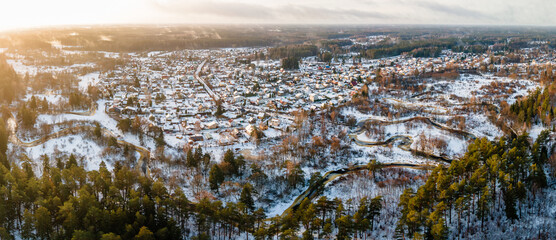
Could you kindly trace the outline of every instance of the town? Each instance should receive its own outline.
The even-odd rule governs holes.
[[[252,236],[261,239],[328,238],[388,239],[434,235],[431,239],[498,237],[509,227],[521,235],[539,228],[539,239],[548,239],[556,230],[553,220],[538,221],[526,226],[514,220],[555,219],[556,211],[534,212],[533,208],[545,208],[556,201],[555,116],[555,50],[551,42],[533,32],[521,35],[478,29],[476,33],[456,33],[442,29],[416,31],[406,35],[401,29],[382,30],[321,28],[316,36],[333,33],[334,38],[308,37],[302,41],[286,40],[281,44],[258,44],[235,37],[212,46],[181,48],[172,45],[175,31],[194,35],[244,34],[242,29],[197,31],[184,27],[176,27],[149,45],[150,30],[121,28],[136,34],[133,38],[110,29],[80,28],[57,29],[47,33],[12,35],[0,51],[0,66],[2,98],[0,134],[2,173],[8,174],[15,169],[38,179],[63,178],[58,184],[75,183],[57,195],[65,202],[76,201],[90,192],[100,208],[107,209],[125,202],[131,224],[125,230],[98,226],[127,239],[156,230],[157,239],[234,239]],[[58,232],[30,231],[5,223],[0,217],[0,231],[15,232],[16,238],[73,238],[80,230],[70,231],[63,223]],[[270,35],[292,40],[300,29],[284,27],[278,30],[269,27],[258,31],[257,39]],[[53,215],[79,205],[48,205],[38,198],[32,203]],[[19,226],[28,221],[39,222],[36,210],[29,220],[19,220]],[[472,220],[463,227],[459,218],[464,214]],[[108,179],[97,189],[98,175]],[[121,202],[106,206],[115,197]],[[487,212],[486,205],[498,207]],[[146,224],[144,217],[156,219]],[[82,173],[90,177],[78,180]]]
[[[293,122],[292,112],[302,109],[317,112],[330,107],[338,107],[351,100],[366,82],[376,79],[378,70],[382,76],[397,76],[403,79],[415,77],[415,73],[442,72],[451,69],[467,70],[494,67],[494,72],[505,71],[511,72],[513,79],[528,77],[532,68],[550,63],[555,60],[551,56],[532,57],[528,50],[521,55],[528,63],[509,63],[492,65],[487,54],[457,53],[447,51],[437,58],[418,58],[403,56],[377,60],[362,60],[347,55],[326,63],[314,56],[303,59],[298,71],[289,71],[282,68],[280,61],[257,57],[269,55],[267,48],[241,48],[237,49],[207,50],[178,52],[152,52],[142,56],[129,56],[128,64],[119,69],[97,76],[92,83],[101,90],[107,112],[111,113],[119,119],[130,118],[143,118],[150,124],[161,128],[167,135],[166,139],[177,147],[185,143],[223,146],[248,142],[255,128],[261,129],[266,137],[280,137]],[[531,90],[539,85],[531,82],[517,82],[526,86],[525,90]],[[497,97],[482,96],[482,102],[495,102]],[[514,100],[528,93],[508,86],[520,94],[514,94]],[[378,88],[371,86],[371,94],[377,94]],[[395,98],[401,94],[387,93]],[[510,84],[516,81],[506,81]]]

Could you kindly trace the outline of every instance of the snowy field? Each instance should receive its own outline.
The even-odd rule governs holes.
[[[359,151],[363,152],[364,156],[362,157],[356,157],[349,161],[355,165],[362,164],[367,164],[371,159],[375,159],[379,162],[384,163],[402,163],[421,164],[425,164],[436,165],[440,163],[423,157],[413,155],[411,152],[401,149],[393,145],[393,147],[381,146],[366,147],[364,146],[353,145],[352,148]]]
[[[90,73],[79,77],[80,80],[78,85],[80,90],[86,93],[88,86],[97,84],[100,80],[100,73],[96,72],[94,73]]]
[[[25,151],[28,157],[32,159],[36,164],[36,173],[42,168],[42,156],[46,155],[50,157],[51,164],[55,163],[54,157],[59,156],[63,156],[68,157],[71,153],[75,156],[79,163],[82,163],[86,170],[98,170],[101,161],[104,161],[108,169],[112,171],[113,163],[109,161],[110,157],[103,155],[103,151],[104,147],[98,145],[95,141],[88,139],[83,139],[83,136],[79,135],[73,135],[71,136],[66,136],[50,140],[44,143],[34,147],[25,148]]]

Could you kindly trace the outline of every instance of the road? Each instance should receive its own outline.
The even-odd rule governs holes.
[[[208,85],[199,75],[208,60],[204,60],[197,68],[196,73],[195,71],[194,78],[201,84],[202,84],[209,95],[215,102],[220,101],[220,97],[215,93],[214,92]]]
[[[296,210],[303,201],[307,198],[310,200],[312,200],[322,192],[318,189],[323,189],[328,183],[340,176],[353,172],[367,169],[367,165],[358,165],[352,167],[331,171],[324,174],[322,179],[307,188],[303,193],[298,196],[290,206],[284,211],[282,215],[290,210]],[[381,168],[400,168],[423,169],[431,169],[435,167],[434,165],[419,164],[399,163],[389,163],[385,164],[381,164]]]
[[[413,121],[421,121],[425,123],[429,124],[437,128],[448,131],[455,134],[465,138],[466,139],[471,139],[473,140],[477,138],[474,134],[468,132],[463,130],[455,129],[445,126],[436,122],[429,117],[417,116],[418,117],[413,117],[405,119],[389,121],[381,120],[383,119],[369,118],[361,121],[357,123],[358,129],[351,134],[358,134],[363,131],[363,125],[367,122],[377,122],[382,125],[388,125],[408,122]]]
[[[357,123],[358,129],[352,133],[348,135],[350,137],[351,141],[360,146],[370,147],[375,146],[382,146],[390,144],[399,141],[402,143],[398,147],[403,150],[408,151],[417,156],[425,157],[435,161],[441,161],[446,163],[450,163],[454,160],[443,156],[438,156],[431,153],[425,152],[410,148],[413,141],[412,136],[398,135],[394,136],[384,141],[375,142],[365,141],[358,138],[358,135],[363,132],[363,125],[367,122],[371,121],[376,122],[381,125],[388,125],[413,121],[421,121],[427,124],[429,124],[437,128],[448,131],[464,138],[465,139],[476,139],[476,136],[468,132],[461,130],[450,128],[446,126],[440,124],[427,117],[414,117],[410,118],[404,119],[399,120],[387,121],[381,119],[369,118],[364,120]]]
[[[25,142],[18,138],[16,132],[17,126],[17,122],[12,114],[12,118],[8,119],[8,124],[10,131],[10,142],[18,146],[29,148],[30,147],[34,147],[45,143],[50,140],[70,135],[73,135],[81,133],[85,131],[93,132],[96,128],[93,126],[85,125],[72,127],[60,130],[60,131],[49,134],[38,139],[30,142]],[[124,140],[118,139],[118,135],[114,133],[107,128],[101,127],[101,133],[106,137],[113,137],[117,139],[118,144],[133,146],[140,155],[140,157],[137,162],[136,168],[144,173],[148,176],[150,176],[150,170],[147,164],[151,156],[151,152],[147,148],[133,144]],[[68,114],[74,114],[84,116],[91,116],[95,114],[97,108],[92,108],[90,111],[81,113],[68,112]]]

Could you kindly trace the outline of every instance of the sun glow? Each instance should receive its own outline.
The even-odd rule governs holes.
[[[93,1],[73,0],[0,0],[0,30],[16,30],[24,28],[28,28],[58,25],[73,25],[94,24],[117,23],[132,23],[136,20],[136,16],[145,11],[145,0],[97,0]]]
[[[317,23],[322,24],[431,24],[496,25],[531,25],[554,26],[556,22],[556,16],[551,11],[556,8],[556,1],[538,0],[523,1],[515,0],[505,0],[503,9],[498,7],[500,1],[468,0],[464,4],[457,0],[434,1],[426,0],[399,1],[377,0],[250,0],[0,0],[0,30],[16,30],[35,27],[65,25],[126,24],[187,24],[210,23],[236,24],[240,23],[257,24],[263,23],[280,24],[296,23],[305,24]]]

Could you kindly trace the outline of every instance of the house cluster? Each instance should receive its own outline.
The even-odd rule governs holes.
[[[281,68],[280,61],[266,59],[246,60],[256,52],[266,54],[266,48],[236,48],[177,52],[172,54],[151,54],[140,56],[131,56],[131,63],[109,74],[99,82],[109,100],[106,110],[120,118],[142,118],[152,125],[158,126],[170,136],[183,141],[213,143],[224,145],[245,142],[258,133],[270,138],[282,135],[293,122],[293,112],[302,109],[308,111],[317,111],[328,106],[336,106],[345,102],[362,86],[363,81],[371,76],[371,70],[352,64],[326,63],[320,62],[315,58],[305,58],[298,71],[288,71]],[[208,61],[202,67],[197,78],[196,71],[204,60]]]
[[[491,65],[491,59],[485,54],[459,53],[444,50],[440,57],[432,58],[415,58],[404,55],[373,60],[363,59],[349,55],[343,56],[342,60],[336,59],[328,63],[322,62],[315,56],[302,59],[299,70],[291,71],[282,69],[280,61],[268,59],[267,48],[232,48],[227,49],[195,50],[166,53],[153,53],[131,56],[131,62],[124,67],[110,73],[99,82],[106,95],[110,97],[107,110],[121,118],[145,118],[148,123],[159,127],[178,141],[212,143],[223,145],[246,142],[256,134],[262,132],[265,137],[277,137],[288,130],[293,121],[292,112],[300,110],[311,111],[318,111],[329,106],[338,106],[348,101],[366,82],[375,78],[376,70],[380,68],[382,74],[395,74],[399,76],[409,76],[417,72],[439,71],[451,67],[462,69],[476,69],[484,65]],[[531,64],[507,65],[497,64],[495,68],[517,67],[523,69]],[[383,37],[376,37],[365,40],[372,42],[382,41]],[[366,39],[354,39],[353,41],[363,41]],[[524,59],[530,53],[524,52]],[[532,64],[539,64],[533,60]]]

